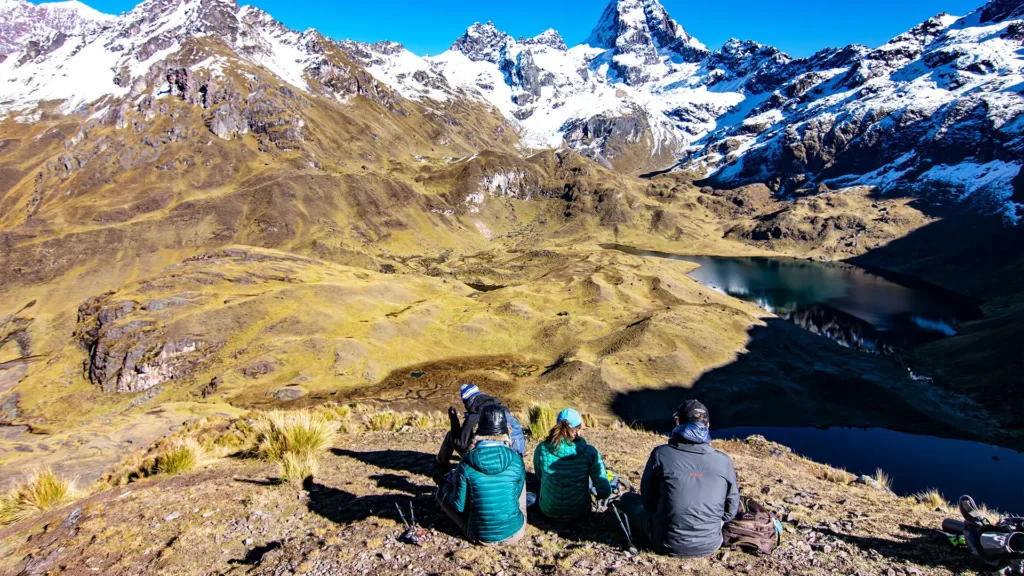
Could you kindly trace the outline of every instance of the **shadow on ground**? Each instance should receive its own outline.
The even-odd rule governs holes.
[[[753,326],[746,349],[731,363],[706,373],[691,387],[675,386],[662,389],[648,389],[619,393],[613,400],[613,412],[625,422],[637,422],[658,430],[669,429],[674,408],[687,398],[698,398],[709,407],[713,426],[720,428],[739,426],[785,426],[808,427],[829,426],[880,427],[927,434],[949,434],[948,425],[924,412],[893,389],[908,380],[906,370],[887,357],[850,350],[780,319],[769,318],[764,326]]]
[[[330,452],[336,456],[347,457],[380,468],[402,472],[408,472],[429,477],[433,472],[435,460],[435,456],[430,453],[406,450],[384,450],[360,452],[346,449],[332,448]]]
[[[922,566],[929,566],[948,569],[957,573],[963,573],[968,570],[981,570],[984,566],[965,549],[953,549],[947,538],[935,530],[901,524],[900,529],[916,536],[898,540],[874,537],[855,536],[826,530],[822,532],[870,554],[877,554],[895,563],[902,563],[906,562]]]

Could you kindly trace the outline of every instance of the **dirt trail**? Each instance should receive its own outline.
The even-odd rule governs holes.
[[[715,443],[735,459],[742,493],[759,498],[786,520],[783,545],[771,558],[726,551],[701,560],[679,560],[643,553],[634,557],[622,551],[623,540],[613,516],[605,514],[572,524],[554,524],[533,516],[524,542],[511,547],[478,547],[465,542],[433,502],[434,486],[428,475],[433,451],[443,432],[414,430],[400,433],[362,433],[342,435],[322,461],[321,470],[308,491],[272,482],[277,470],[271,465],[231,458],[179,477],[143,481],[99,494],[48,515],[0,530],[0,573],[5,574],[288,574],[663,574],[687,572],[706,574],[971,574],[972,561],[966,552],[953,549],[935,530],[943,515],[885,492],[823,480],[824,467],[795,456],[779,445],[759,441]],[[636,484],[650,449],[664,441],[660,436],[630,431],[587,430],[587,438],[603,452],[609,466]],[[395,503],[407,508],[411,500],[420,523],[430,531],[422,549],[395,542],[400,532]]]

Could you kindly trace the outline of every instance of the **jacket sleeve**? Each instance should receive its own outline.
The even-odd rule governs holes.
[[[644,471],[641,482],[641,493],[644,503],[644,508],[650,512],[656,512],[658,508],[658,503],[660,499],[660,490],[662,482],[662,467],[656,451],[652,451]]]
[[[542,443],[536,446],[534,451],[533,460],[533,465],[535,474],[539,483],[542,481],[543,473],[543,468],[541,455],[541,451]]]
[[[468,479],[465,473],[464,467],[461,463],[457,469],[454,485],[454,489],[447,494],[448,503],[459,512],[465,512],[466,508],[468,492]]]
[[[468,413],[462,425],[461,434],[455,439],[454,444],[455,449],[460,453],[464,453],[469,450],[475,432],[480,418],[479,413]]]
[[[611,488],[608,481],[606,468],[599,451],[591,447],[593,454],[591,461],[590,472],[590,478],[595,488],[596,492],[597,498],[601,500],[607,499],[611,494]]]
[[[726,466],[724,476],[728,484],[723,521],[728,522],[735,518],[739,510],[740,502],[740,497],[738,487],[738,483],[733,462],[728,456],[725,456]]]

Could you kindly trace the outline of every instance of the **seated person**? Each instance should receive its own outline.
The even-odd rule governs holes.
[[[740,501],[734,465],[730,457],[710,446],[709,418],[707,407],[695,400],[688,400],[678,407],[674,416],[676,426],[668,443],[653,449],[646,466],[641,483],[641,495],[629,494],[622,496],[620,504],[628,519],[637,544],[649,547],[659,553],[680,557],[700,557],[710,555],[722,546],[722,525],[736,516]]]
[[[522,458],[511,448],[505,411],[500,405],[490,404],[480,412],[474,444],[437,492],[437,499],[441,507],[471,541],[485,544],[514,543],[520,540],[526,531],[526,510],[525,467]]]
[[[600,500],[608,498],[611,492],[606,470],[599,452],[579,435],[583,424],[581,416],[576,410],[567,407],[558,414],[556,424],[550,431],[546,439],[537,446],[534,453],[534,469],[540,483],[538,501],[541,512],[550,519],[567,520],[581,517],[591,513],[591,485]]]
[[[439,480],[452,469],[451,460],[455,453],[464,456],[473,444],[473,440],[482,410],[488,406],[500,406],[504,412],[510,431],[511,448],[521,456],[525,457],[526,441],[520,424],[497,398],[481,393],[478,387],[472,384],[463,384],[460,389],[460,395],[466,409],[464,420],[460,423],[456,408],[449,408],[450,430],[446,436],[436,457],[437,470],[434,480]]]

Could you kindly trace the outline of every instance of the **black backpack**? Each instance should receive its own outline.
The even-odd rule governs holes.
[[[766,555],[771,554],[781,543],[781,526],[775,516],[761,504],[751,498],[741,496],[740,509],[736,517],[723,526],[723,547]]]

